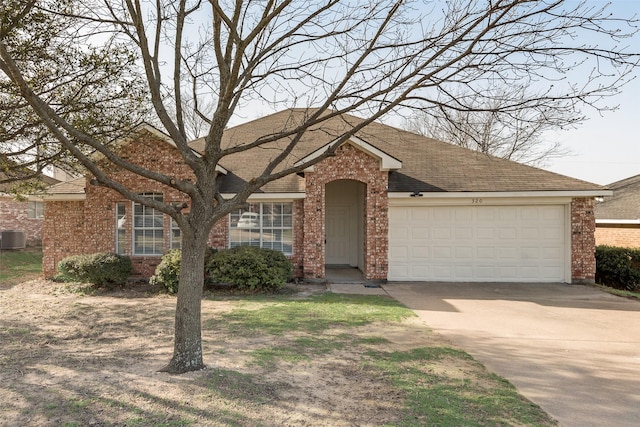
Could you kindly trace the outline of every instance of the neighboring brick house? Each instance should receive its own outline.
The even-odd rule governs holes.
[[[44,204],[42,201],[28,200],[18,200],[15,195],[8,192],[13,184],[0,184],[0,232],[8,230],[24,232],[27,246],[40,246],[42,239],[42,232],[44,208]],[[44,182],[49,185],[59,182],[49,177],[43,176]]]
[[[613,183],[605,186],[613,191],[613,195],[598,198],[595,205],[596,225],[595,237],[597,245],[606,245],[624,247],[640,248],[640,174]]]
[[[336,154],[305,170],[270,183],[249,198],[249,208],[235,212],[215,225],[208,244],[221,249],[248,243],[281,250],[292,259],[298,277],[324,279],[327,266],[359,267],[366,279],[374,281],[435,281],[592,282],[595,276],[593,199],[608,192],[600,186],[472,151],[374,122],[336,149]],[[169,217],[127,200],[112,190],[90,184],[90,177],[54,186],[45,199],[44,274],[51,277],[59,260],[71,254],[113,251],[132,256],[138,276],[149,277],[163,252],[179,245],[179,232]],[[130,161],[185,179],[191,175],[168,136],[149,127],[144,127],[120,147]],[[283,142],[278,140],[263,148],[234,154],[221,160],[220,187],[223,197],[231,197],[247,181],[258,175]],[[290,165],[319,155],[348,127],[362,122],[353,116],[339,116],[309,130],[286,160]],[[224,131],[224,146],[253,142],[261,136],[293,127],[308,111],[297,109],[280,112]],[[115,169],[112,175],[133,190],[169,202],[181,202],[186,198],[172,189]],[[202,151],[203,141],[198,139],[191,144],[196,151]]]

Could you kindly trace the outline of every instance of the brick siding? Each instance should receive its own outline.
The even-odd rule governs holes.
[[[17,201],[9,197],[0,197],[0,231],[7,230],[17,230],[25,232],[26,244],[30,246],[40,246],[42,239],[42,234],[43,218],[38,218],[32,219],[28,218],[28,202],[23,202]]]
[[[595,235],[596,245],[605,245],[621,247],[636,248],[640,248],[640,225],[632,224],[596,224]]]
[[[160,256],[132,256],[132,228],[130,223],[133,213],[133,203],[113,190],[91,184],[88,177],[85,189],[86,198],[84,202],[45,202],[44,250],[43,271],[46,278],[55,274],[57,263],[66,256],[78,254],[114,251],[115,243],[116,224],[115,205],[120,202],[125,203],[126,254],[131,256],[134,269],[134,277],[147,278],[151,276],[160,260]],[[190,170],[173,147],[152,137],[148,136],[137,139],[134,146],[123,146],[126,151],[122,157],[145,168],[169,174],[179,179],[188,179],[193,177]],[[164,202],[182,202],[186,200],[183,194],[174,189],[126,171],[113,168],[110,171],[112,177],[133,191],[140,193],[162,193]],[[169,217],[165,216],[164,250],[168,250],[170,246]],[[74,212],[71,218],[67,218],[70,211]],[[73,221],[77,217],[83,221]]]
[[[154,274],[155,268],[160,261],[161,256],[140,256],[132,255],[132,227],[130,222],[133,215],[133,204],[111,189],[91,184],[88,177],[85,189],[86,201],[49,201],[45,203],[45,210],[43,252],[43,272],[46,278],[56,274],[57,265],[63,258],[73,255],[115,251],[116,222],[115,207],[117,203],[124,202],[126,211],[125,224],[126,235],[125,242],[125,253],[131,257],[134,269],[133,278],[147,278]],[[124,155],[128,160],[149,169],[163,172],[174,176],[179,179],[194,179],[191,171],[181,158],[176,150],[166,143],[147,136],[135,141],[135,148]],[[133,191],[141,193],[162,193],[164,202],[182,202],[187,200],[182,194],[174,189],[125,171],[111,170],[112,176]],[[302,200],[293,201],[294,217],[294,245],[292,259],[296,276],[302,276],[303,208]],[[229,233],[229,221],[228,216],[214,225],[207,242],[210,246],[220,249],[228,247]],[[164,224],[164,252],[170,249],[170,218],[165,215]]]
[[[68,256],[86,253],[84,233],[85,216],[84,201],[67,201],[63,202],[53,201],[49,201],[45,203],[45,218],[43,226],[43,272],[46,277],[50,277],[56,274],[57,265],[59,261]]]
[[[572,276],[572,283],[593,283],[595,279],[596,264],[595,259],[595,229],[594,202],[594,198],[574,198],[571,204],[571,228]]]
[[[388,172],[380,170],[379,160],[346,143],[336,151],[336,155],[326,159],[314,166],[313,171],[305,172],[306,198],[293,201],[294,245],[292,259],[296,276],[322,280],[325,276],[325,185],[336,180],[354,180],[364,185],[364,243],[364,275],[367,280],[385,281],[388,273]],[[85,201],[49,201],[45,203],[45,217],[43,227],[43,271],[46,277],[54,276],[58,262],[66,256],[114,250],[116,226],[115,205],[119,202],[125,202],[127,222],[132,219],[132,203],[112,190],[91,184],[87,180]],[[571,204],[571,276],[573,282],[593,282],[595,274],[595,223],[592,198],[575,198]],[[144,167],[169,174],[181,179],[193,179],[192,174],[173,147],[149,136],[138,139],[127,153],[129,160]],[[162,193],[165,202],[181,202],[186,200],[182,194],[173,189],[125,171],[111,170],[113,177],[133,191]],[[214,225],[208,240],[209,245],[221,249],[229,245],[229,221],[227,217]],[[132,256],[136,277],[149,278],[160,260],[159,256]],[[126,253],[131,256],[132,224],[126,223]],[[169,217],[165,216],[164,250],[170,248]]]
[[[315,165],[313,172],[305,172],[306,188],[306,196],[304,204],[304,278],[325,278],[325,266],[324,240],[325,232],[325,185],[332,181],[345,179],[358,181],[366,185],[364,217],[365,228],[364,249],[364,275],[366,280],[386,280],[388,267],[387,251],[388,247],[388,203],[387,196],[388,172],[380,170],[380,161],[346,143],[336,151],[336,156],[328,158]]]

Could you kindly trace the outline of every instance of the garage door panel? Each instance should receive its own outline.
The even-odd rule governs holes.
[[[461,246],[455,248],[455,255],[457,259],[462,260],[472,260],[474,257],[474,248],[471,246]]]
[[[410,239],[414,240],[418,240],[427,239],[430,237],[430,231],[428,227],[424,227],[416,226],[411,231]]]
[[[477,210],[476,216],[479,222],[486,221],[493,222],[497,217],[495,209],[491,208],[489,208],[485,209]]]
[[[434,227],[433,230],[432,234],[434,239],[450,239],[452,235],[452,229],[450,228],[446,228]]]
[[[448,281],[455,280],[453,274],[453,266],[449,265],[435,264],[432,269],[434,280],[444,281]]]
[[[477,247],[476,250],[476,258],[481,259],[491,259],[495,258],[496,247]]]
[[[455,215],[452,215],[456,222],[460,223],[466,221],[472,221],[473,219],[473,212],[472,208],[464,207],[465,208],[460,208],[453,211]]]
[[[523,247],[525,248],[521,248],[521,258],[524,260],[536,260],[536,261],[540,259],[540,251],[538,247]]]
[[[470,227],[456,227],[455,230],[455,238],[458,240],[462,240],[473,239],[473,229]]]
[[[435,246],[437,247],[433,247],[433,253],[432,258],[435,259],[449,259],[453,256],[452,248],[448,246]]]
[[[540,237],[540,228],[525,227],[521,229],[521,239],[533,240],[537,241]]]
[[[435,209],[430,212],[432,220],[438,222],[450,222],[452,213],[450,210],[446,209]],[[419,210],[421,209],[417,209],[415,210]]]
[[[389,211],[389,280],[489,281],[563,281],[565,276],[566,237],[565,228],[565,205],[550,206],[448,206],[426,207],[391,207]]]
[[[545,227],[540,230],[541,236],[543,239],[548,240],[558,241],[559,240],[564,240],[557,237],[562,234],[562,228],[558,227],[547,226],[549,227]]]
[[[498,209],[498,219],[501,221],[513,221],[517,220],[517,209],[512,207],[492,207],[492,209]]]
[[[512,227],[505,227],[499,229],[499,239],[503,240],[506,239],[514,240],[517,239],[518,235],[518,231],[516,228]]]
[[[521,277],[526,280],[528,280],[535,281],[540,275],[540,268],[538,267],[523,267],[521,271]]]
[[[412,260],[413,259],[426,259],[430,258],[431,254],[431,248],[423,246],[412,246],[410,250]]]
[[[389,247],[389,258],[396,260],[395,262],[400,264],[404,263],[408,263],[410,259],[408,255],[409,255],[409,247],[405,245],[394,245]]]
[[[496,250],[496,258],[499,259],[505,260],[518,258],[518,254],[519,250],[515,247],[508,246],[506,247],[498,247]]]
[[[522,220],[532,220],[536,221],[539,219],[539,215],[540,211],[537,207],[523,207],[520,212],[520,216]]]
[[[563,252],[561,248],[555,247],[542,247],[541,250],[541,254],[540,258],[546,260],[555,260],[562,256]]]

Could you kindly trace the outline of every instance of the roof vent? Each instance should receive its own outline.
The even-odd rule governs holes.
[[[21,249],[26,247],[26,241],[25,234],[23,231],[15,230],[5,230],[0,233],[0,249]]]

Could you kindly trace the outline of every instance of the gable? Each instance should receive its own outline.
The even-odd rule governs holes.
[[[640,175],[636,175],[610,184],[607,187],[613,191],[613,195],[606,197],[597,200],[595,207],[596,221],[601,222],[608,220],[628,220],[636,224],[640,222]]]
[[[381,171],[396,170],[402,168],[402,162],[399,160],[361,139],[354,136],[347,141],[340,144],[340,146],[349,145],[363,152],[379,161]],[[337,141],[333,141],[317,149],[307,156],[298,161],[295,165],[299,165],[317,158],[329,150],[336,147]],[[315,166],[310,166],[304,170],[307,171],[313,171]]]

